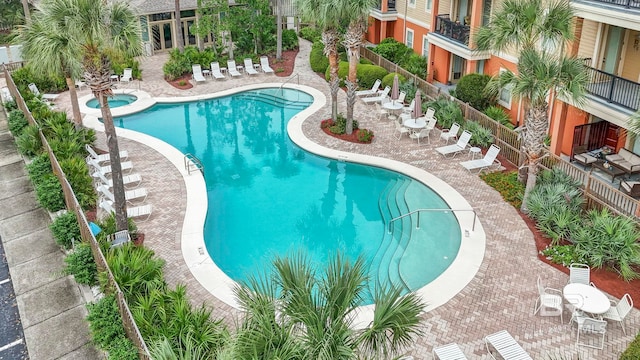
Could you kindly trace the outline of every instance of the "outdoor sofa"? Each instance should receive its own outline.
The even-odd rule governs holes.
[[[606,155],[605,158],[609,163],[623,170],[627,173],[627,176],[638,173],[640,173],[640,155],[634,153],[622,147],[617,154]]]

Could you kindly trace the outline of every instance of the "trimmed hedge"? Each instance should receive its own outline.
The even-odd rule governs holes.
[[[361,88],[371,88],[377,79],[382,79],[389,73],[383,68],[376,65],[358,64],[357,69],[358,86]],[[348,62],[340,62],[338,74],[340,81],[340,87],[345,86],[345,80],[348,75],[349,66]],[[325,72],[325,77],[327,81],[329,81],[330,75],[330,68],[327,68]]]
[[[493,100],[484,94],[484,89],[491,78],[489,75],[483,74],[471,73],[463,76],[459,81],[456,87],[456,97],[462,101],[468,103],[476,109],[483,111],[487,108],[492,105]]]
[[[329,66],[329,61],[327,57],[323,53],[324,48],[324,44],[320,41],[313,43],[309,59],[311,68],[314,72],[325,73]]]
[[[387,86],[392,86],[395,75],[398,75],[399,83],[399,85],[404,83],[406,82],[406,78],[402,75],[394,72],[390,73],[389,73],[382,78],[382,82],[381,87],[383,88]]]

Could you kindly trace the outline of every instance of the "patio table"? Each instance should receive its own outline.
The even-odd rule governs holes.
[[[383,108],[389,110],[389,118],[393,120],[397,119],[398,112],[405,106],[401,103],[396,101],[390,101],[383,104]]]
[[[598,160],[594,162],[593,161],[592,166],[600,170],[611,177],[611,182],[613,183],[616,177],[618,177],[626,174],[626,171],[623,170],[619,168],[604,160]],[[609,166],[605,166],[606,163]]]
[[[404,126],[413,130],[418,130],[426,127],[426,121],[422,118],[419,118],[415,119],[410,119],[404,120],[403,124]]]
[[[609,300],[603,292],[592,286],[579,283],[572,283],[565,286],[563,290],[563,295],[566,300],[578,309],[591,314],[598,315],[606,313],[609,309],[611,305]]]

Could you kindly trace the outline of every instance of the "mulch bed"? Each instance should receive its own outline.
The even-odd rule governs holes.
[[[354,130],[351,135],[347,134],[342,134],[340,135],[332,133],[329,129],[330,128],[322,128],[322,131],[326,134],[333,137],[346,141],[354,143],[367,144],[372,142],[363,142],[359,141],[357,136],[359,130]]]
[[[282,55],[280,60],[276,60],[275,54],[269,56],[269,63],[271,67],[274,71],[277,76],[282,77],[286,77],[290,76],[293,72],[294,67],[295,63],[295,59],[298,53],[299,49],[290,50],[282,51]]]
[[[190,81],[191,77],[191,75],[190,74],[186,74],[172,81],[167,81],[169,84],[178,89],[185,90],[193,88],[193,86]],[[185,83],[181,85],[181,82]]]

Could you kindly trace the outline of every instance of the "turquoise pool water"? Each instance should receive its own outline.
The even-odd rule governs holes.
[[[119,107],[131,104],[137,100],[137,98],[135,95],[125,94],[115,94],[107,99],[108,103],[111,108]],[[94,98],[86,102],[86,106],[90,108],[100,108],[99,101]]]
[[[374,167],[331,160],[304,151],[290,141],[285,128],[289,119],[310,104],[312,99],[308,94],[294,90],[262,89],[210,100],[175,104],[158,104],[143,112],[115,119],[116,126],[139,131],[163,140],[184,153],[191,153],[203,162],[209,205],[204,232],[207,250],[219,268],[236,281],[244,280],[247,274],[263,271],[275,254],[284,255],[303,249],[316,263],[322,264],[338,250],[352,258],[362,255],[370,263],[371,288],[390,281],[414,290],[432,281],[449,266],[457,254],[461,239],[460,228],[452,213],[435,212],[421,214],[421,229],[415,230],[415,216],[395,222],[392,233],[387,232],[389,219],[417,208],[447,208],[446,203],[427,186],[398,173]],[[274,94],[288,101],[275,101],[267,94]]]

